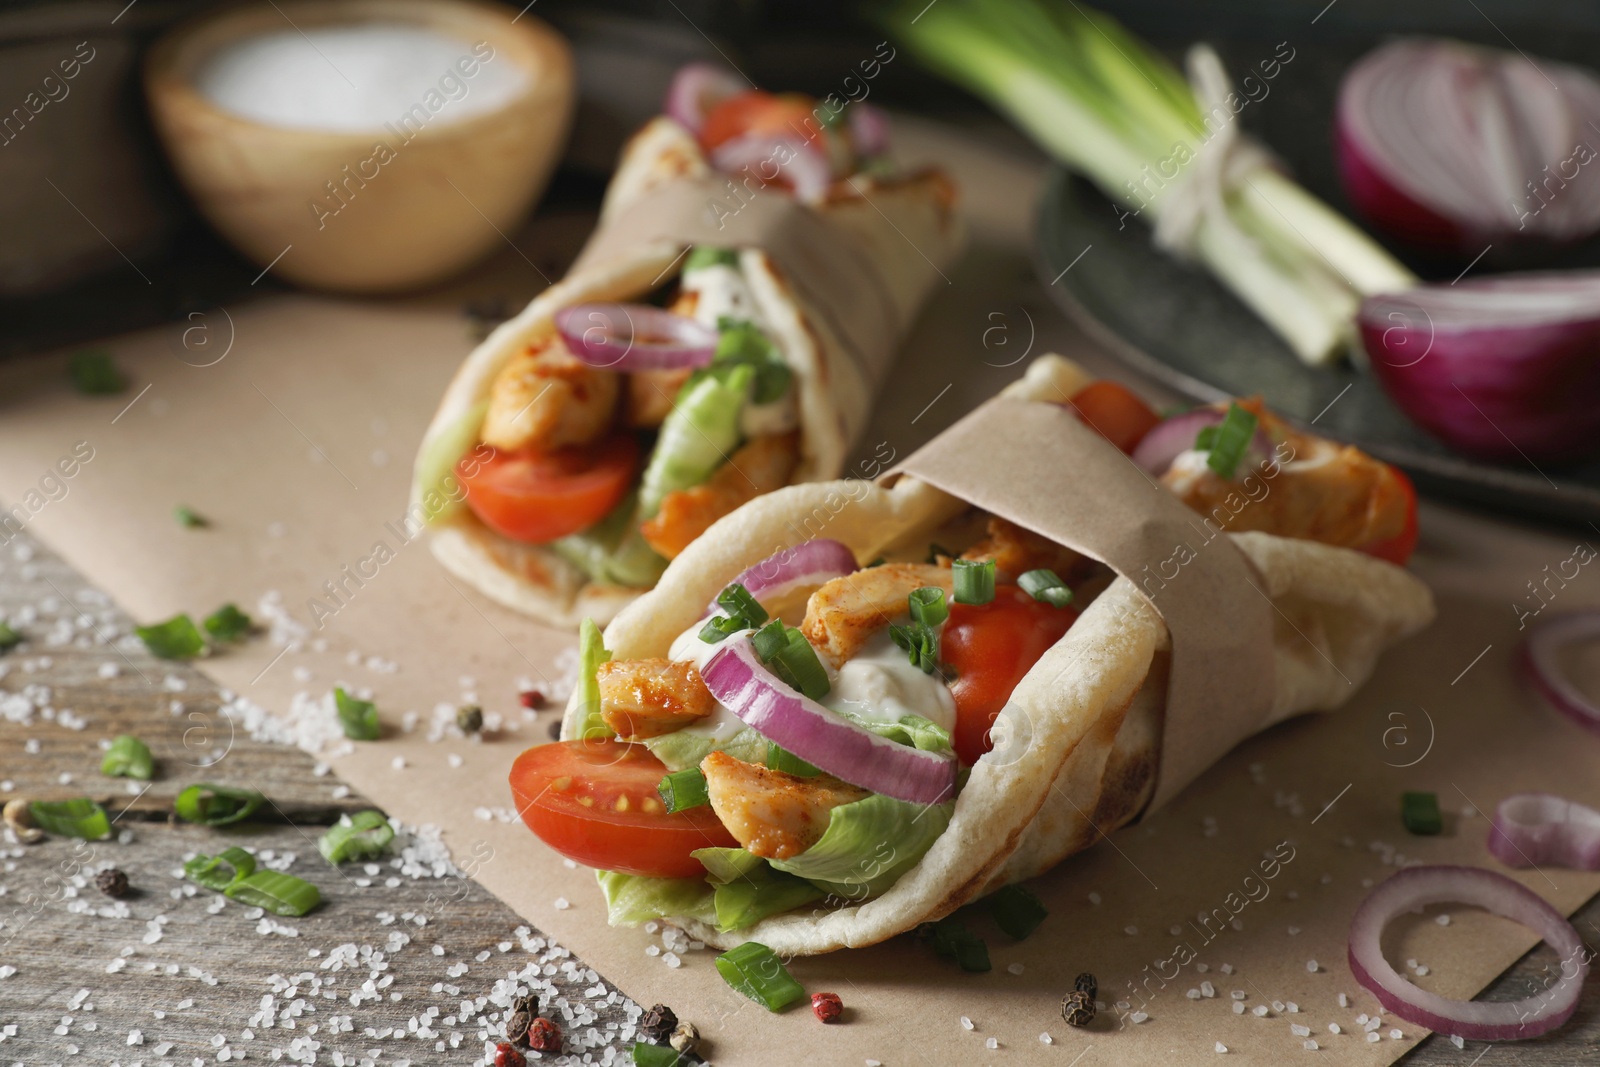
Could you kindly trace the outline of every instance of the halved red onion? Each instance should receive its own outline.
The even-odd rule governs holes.
[[[799,588],[819,586],[834,578],[852,573],[859,568],[854,553],[842,543],[832,539],[813,539],[792,547],[783,549],[741,572],[733,581],[741,585],[759,601],[773,601]],[[721,610],[714,599],[708,609],[713,612]]]
[[[1203,428],[1220,424],[1225,416],[1226,411],[1212,407],[1204,407],[1175,415],[1157,424],[1141,440],[1131,455],[1134,462],[1155,477],[1164,474],[1178,455],[1195,447],[1196,437]],[[1247,471],[1273,455],[1274,450],[1271,438],[1259,427],[1241,466]]]
[[[1358,312],[1358,323],[1372,371],[1392,399],[1417,424],[1460,452],[1486,459],[1513,462],[1571,459],[1600,449],[1600,271],[1505,275],[1450,284],[1434,284],[1366,299]]]
[[[1534,622],[1520,650],[1519,664],[1527,678],[1544,699],[1561,712],[1587,728],[1600,732],[1600,709],[1567,676],[1560,662],[1561,653],[1566,646],[1580,641],[1600,639],[1600,610],[1585,610],[1554,615]]]
[[[903,801],[925,804],[939,803],[954,798],[957,769],[956,759],[893,742],[858,726],[788,686],[769,671],[757,655],[747,634],[727,639],[701,670],[701,677],[711,694],[763,737],[826,772],[852,784]]]
[[[862,102],[848,105],[846,112],[846,121],[852,148],[858,157],[865,158],[881,155],[888,150],[890,137],[890,123],[885,112],[876,106]]]
[[[1372,891],[1355,912],[1349,942],[1349,964],[1356,979],[1373,993],[1385,1009],[1410,1022],[1444,1034],[1479,1040],[1519,1040],[1538,1036],[1563,1024],[1574,1012],[1590,962],[1582,941],[1567,919],[1536,894],[1506,876],[1483,869],[1459,866],[1419,866],[1402,869]],[[1542,992],[1519,1001],[1485,1002],[1453,1000],[1419,988],[1395,971],[1383,956],[1380,941],[1384,929],[1391,919],[1431,904],[1449,902],[1475,905],[1535,930],[1556,950],[1561,960],[1561,978]]]
[[[1522,793],[1509,796],[1497,806],[1488,840],[1489,851],[1502,862],[1514,868],[1527,868],[1541,865],[1600,871],[1600,811],[1555,795],[1542,793]]]
[[[718,338],[716,331],[690,318],[647,304],[596,303],[573,305],[555,313],[555,325],[569,351],[590,366],[626,371],[686,369],[704,366],[712,362]]]
[[[665,114],[674,119],[695,134],[700,132],[710,111],[720,102],[751,87],[736,73],[711,64],[698,62],[685,65],[677,71],[669,87],[663,108]]]
[[[833,183],[833,167],[824,152],[817,144],[802,137],[767,133],[752,133],[729,139],[712,151],[711,162],[717,170],[728,174],[749,173],[762,183],[778,181],[787,183],[798,199],[807,202],[819,202]]]
[[[1597,157],[1592,123],[1600,124],[1600,81],[1579,68],[1448,40],[1408,39],[1381,46],[1350,69],[1341,85],[1336,121],[1339,168],[1348,195],[1360,213],[1393,236],[1426,248],[1477,255],[1489,241],[1502,246],[1521,241],[1573,241],[1600,231],[1600,183],[1582,173]]]

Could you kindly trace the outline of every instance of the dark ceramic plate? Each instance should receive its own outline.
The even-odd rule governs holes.
[[[1047,183],[1039,218],[1039,271],[1052,297],[1100,342],[1141,370],[1200,402],[1258,393],[1284,417],[1360,447],[1409,471],[1422,489],[1507,511],[1584,522],[1600,522],[1600,460],[1567,467],[1487,464],[1458,455],[1414,425],[1391,402],[1372,376],[1349,366],[1314,368],[1303,365],[1269,328],[1204,270],[1181,263],[1154,248],[1148,228],[1133,218],[1120,230],[1117,210],[1091,184],[1058,168]]]

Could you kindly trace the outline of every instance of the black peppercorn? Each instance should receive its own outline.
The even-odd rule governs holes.
[[[1076,977],[1073,989],[1087,993],[1091,1001],[1097,997],[1097,980],[1094,974],[1090,972],[1082,972]]]
[[[678,1020],[673,1010],[664,1004],[658,1003],[650,1008],[640,1020],[640,1029],[649,1040],[656,1044],[666,1044],[678,1024]]]
[[[104,894],[113,898],[120,898],[126,895],[129,890],[129,883],[126,875],[118,868],[109,868],[99,872],[95,877],[95,885]]]
[[[483,715],[481,707],[477,705],[464,705],[457,709],[456,721],[459,728],[466,733],[476,733],[483,727]]]
[[[1095,1019],[1096,1010],[1094,997],[1080,988],[1067,993],[1063,1000],[1061,1010],[1063,1018],[1072,1027],[1086,1027]]]

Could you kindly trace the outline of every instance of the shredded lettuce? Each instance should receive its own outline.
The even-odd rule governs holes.
[[[714,889],[713,902],[717,928],[725,932],[747,928],[767,917],[789,911],[821,899],[825,891],[798,877],[775,870],[764,860],[740,848],[706,848],[692,853],[708,868],[707,880]]]
[[[717,914],[713,904],[714,890],[703,878],[673,879],[630,875],[618,872],[600,870],[596,872],[598,882],[607,899],[609,923],[614,926],[634,926],[643,922],[668,916],[693,918],[711,924],[717,922]]]
[[[637,524],[638,495],[630,493],[608,516],[590,528],[551,542],[549,546],[563,558],[586,573],[593,581],[627,586],[650,587],[658,580],[668,563],[643,540]]]
[[[696,766],[713,751],[723,751],[745,762],[764,763],[767,743],[755,730],[745,727],[720,743],[708,734],[690,727],[643,740],[651,751],[672,772]]]
[[[489,405],[487,398],[467,410],[458,420],[425,441],[414,468],[413,494],[422,504],[425,521],[436,522],[449,516],[462,507],[465,498],[457,484],[456,465],[472,448],[477,439]]]
[[[600,664],[610,661],[612,655],[605,647],[601,631],[592,619],[585,618],[580,627],[579,667],[578,680],[580,699],[579,727],[575,736],[580,739],[613,737],[613,732],[600,717],[600,697],[596,674]]]
[[[832,810],[825,835],[808,850],[790,859],[769,861],[771,866],[803,878],[824,891],[857,901],[881,894],[924,855],[949,823],[954,804],[917,805],[876,794]]]
[[[709,374],[686,384],[677,397],[673,408],[663,423],[641,483],[638,514],[641,519],[654,518],[666,494],[703,484],[737,447],[740,440],[739,415],[749,395],[756,370],[741,364],[725,374]]]
[[[901,744],[921,750],[950,754],[953,750],[950,734],[936,723],[918,715],[907,715],[895,722],[869,719],[844,710],[829,708],[834,712],[857,726]]]

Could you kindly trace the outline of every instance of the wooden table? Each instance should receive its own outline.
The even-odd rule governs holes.
[[[25,533],[0,550],[0,614],[29,638],[0,660],[0,786],[3,798],[93,795],[114,816],[114,838],[91,845],[57,838],[0,852],[0,1064],[182,1064],[231,1060],[274,1061],[361,1064],[476,1064],[503,1029],[502,1009],[489,999],[499,982],[537,961],[559,969],[568,956],[459,871],[439,878],[356,864],[335,872],[316,853],[315,838],[340,815],[371,807],[296,747],[255,741],[218,712],[220,692],[199,668],[153,659],[131,635],[132,620]],[[232,843],[269,854],[321,888],[324,904],[307,917],[277,921],[229,901],[201,889],[187,896],[181,863],[195,852],[215,853]],[[1524,1063],[1566,1067],[1600,1060],[1600,993],[1592,981],[1574,1020],[1547,1040],[1496,1047],[1430,1037],[1405,1062],[1416,1065]],[[224,831],[177,822],[170,814],[174,795],[225,752],[232,781],[249,781],[273,800],[262,821]],[[567,998],[545,1008],[588,1005],[598,1020],[575,1028],[598,1064],[611,1049],[622,1063],[639,1007],[579,963],[553,978]],[[99,775],[100,741],[125,732],[141,736],[158,756],[157,778],[146,787]],[[1507,999],[1529,995],[1556,955],[1542,946],[1499,979],[1486,996]],[[106,865],[123,869],[135,891],[119,905],[93,888],[92,873]],[[1575,918],[1581,934],[1600,944],[1599,897]],[[369,980],[383,987],[354,1006],[350,998]],[[262,1020],[266,996],[272,996],[277,1026]],[[692,1022],[692,1004],[675,1008]]]

